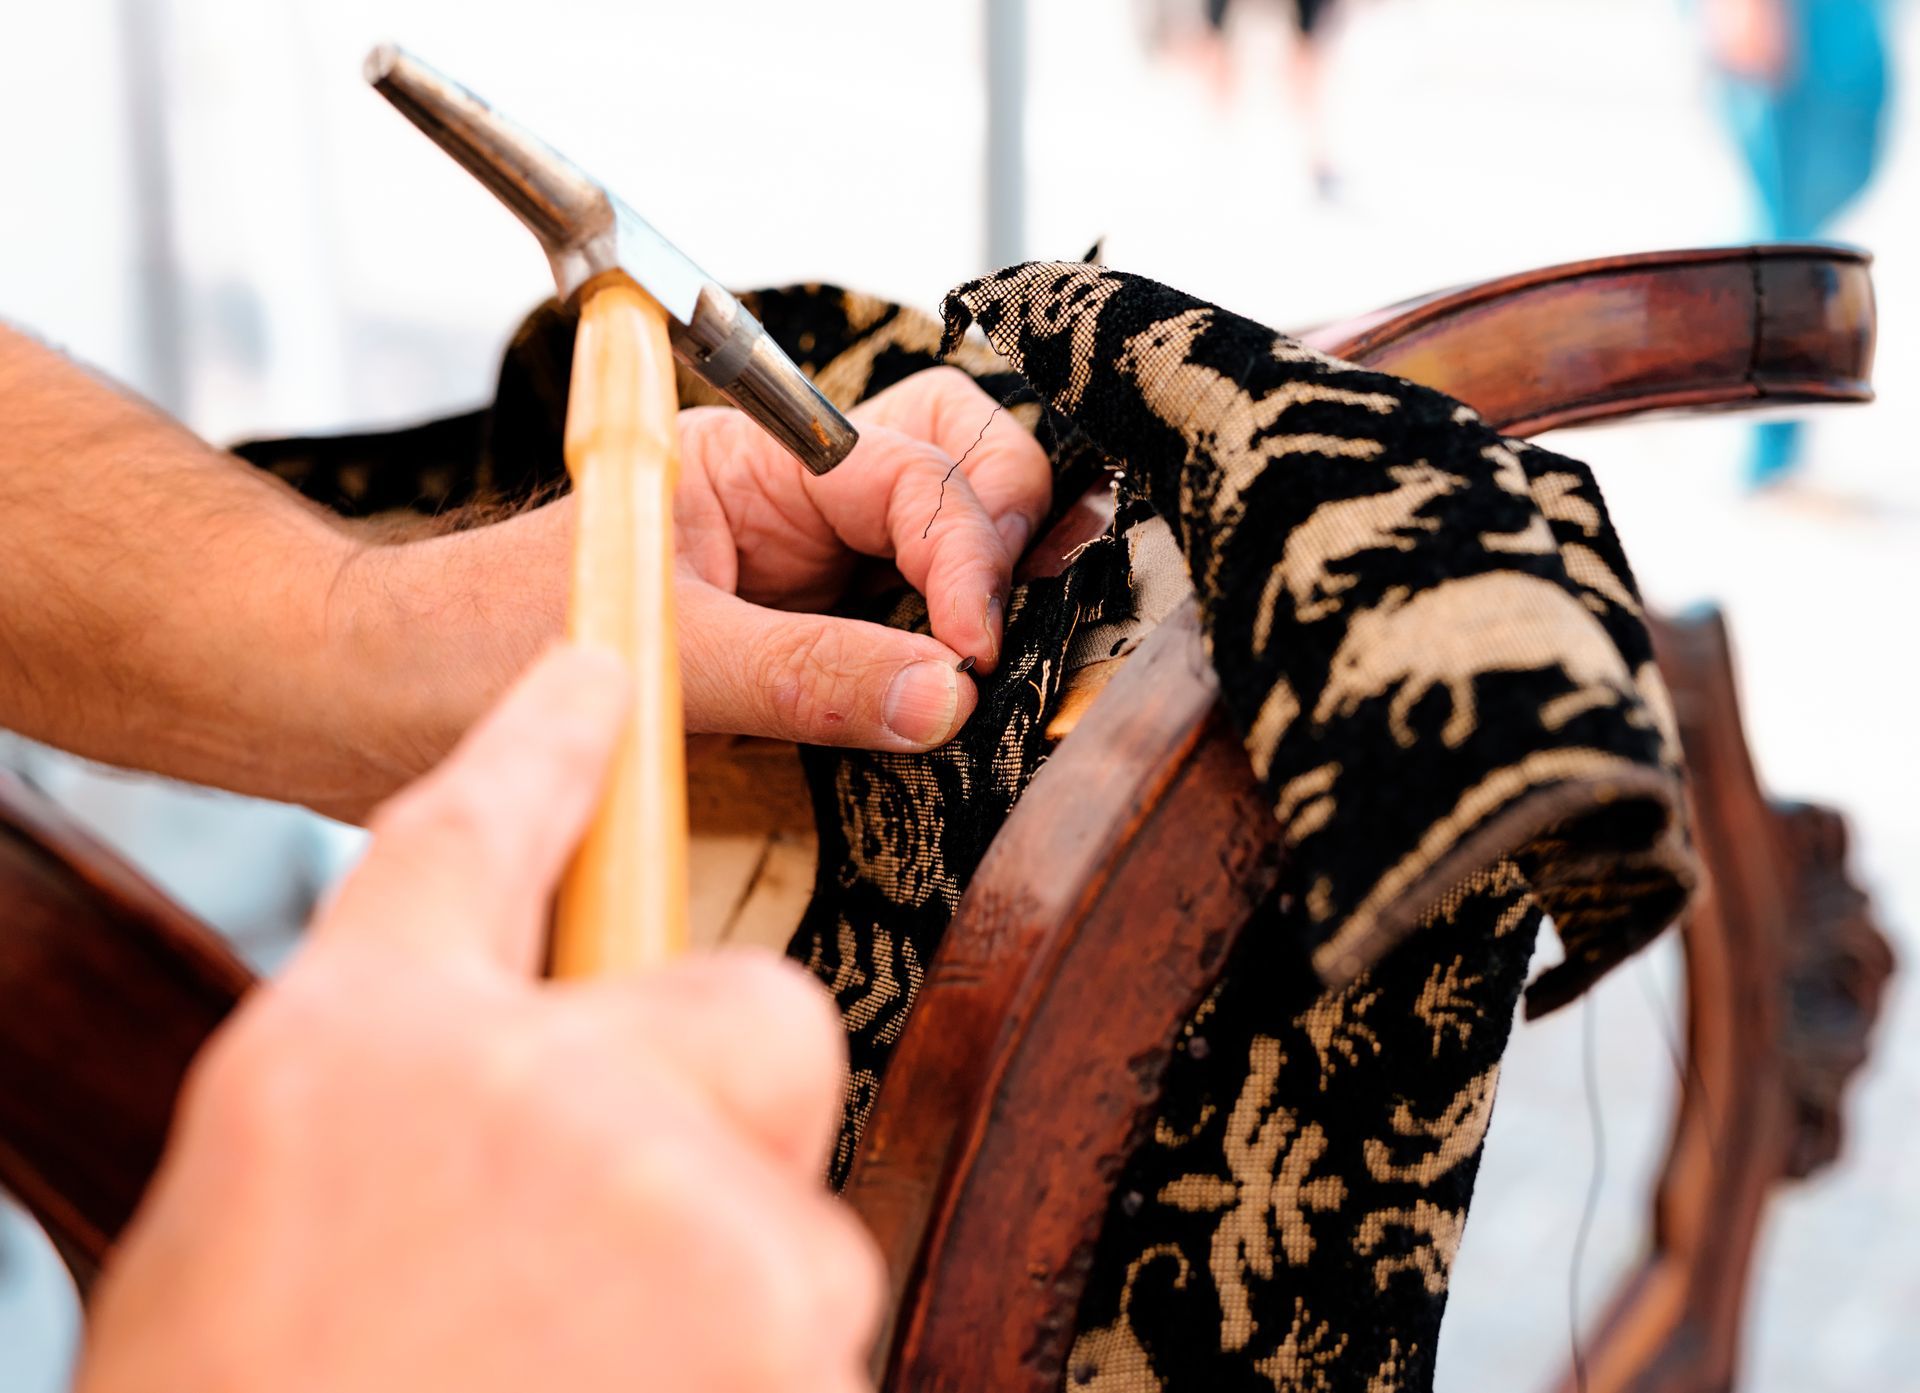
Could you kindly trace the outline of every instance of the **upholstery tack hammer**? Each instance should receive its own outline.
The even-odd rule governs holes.
[[[813,473],[824,473],[845,458],[858,439],[854,428],[813,386],[737,300],[598,182],[463,88],[396,47],[382,45],[368,56],[365,75],[378,91],[509,207],[534,234],[549,257],[561,297],[577,299],[580,315],[563,448],[579,509],[568,635],[622,653],[636,670],[636,704],[603,800],[562,888],[551,948],[551,970],[558,976],[591,975],[643,966],[683,951],[687,940],[687,825],[684,732],[674,616],[672,502],[678,472],[677,395],[672,359],[677,358],[757,422]]]

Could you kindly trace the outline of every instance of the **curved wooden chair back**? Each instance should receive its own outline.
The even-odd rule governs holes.
[[[252,981],[251,974],[210,930],[182,910],[38,794],[0,770],[0,1183],[36,1215],[84,1289],[115,1236],[130,1217],[162,1150],[174,1099],[194,1055]]]
[[[1116,672],[1035,778],[982,862],[934,961],[868,1122],[846,1193],[877,1233],[894,1279],[895,1317],[884,1343],[888,1388],[1048,1393],[1059,1385],[1090,1253],[1108,1209],[1112,1177],[1147,1121],[1176,1032],[1212,984],[1249,914],[1275,882],[1277,839],[1237,737],[1222,717],[1196,614],[1187,607],[1162,624]],[[1620,258],[1543,271],[1433,297],[1309,339],[1333,354],[1421,379],[1466,400],[1504,430],[1522,432],[1674,408],[1740,407],[1769,400],[1865,400],[1875,326],[1866,259],[1830,248],[1781,248]],[[1064,555],[1102,519],[1089,499],[1045,547]],[[1704,700],[1723,737],[1740,741],[1735,713]],[[1697,978],[1695,992],[1717,993],[1723,982]],[[1734,1316],[1744,1281],[1730,1282]]]
[[[1052,1391],[1071,1340],[1088,1251],[1106,1211],[1112,1177],[1153,1102],[1175,1031],[1208,988],[1278,868],[1274,826],[1223,714],[1190,607],[1163,623],[1127,661],[1089,678],[1058,747],[987,854],[931,968],[867,1129],[847,1192],[889,1256],[896,1302],[880,1355],[888,1389]],[[0,782],[0,1178],[45,1224],[84,1283],[131,1210],[163,1141],[168,1110],[193,1050],[245,988],[247,975],[212,938],[16,784]],[[1677,409],[1736,408],[1770,401],[1867,400],[1874,326],[1867,258],[1836,247],[1773,247],[1624,257],[1537,272],[1426,298],[1306,336],[1319,347],[1462,395],[1510,432]],[[1702,1276],[1716,1330],[1735,1329],[1756,1206],[1709,1222],[1745,1224],[1736,1260]],[[1088,496],[1032,552],[1030,569],[1053,567],[1108,520],[1100,496]],[[1705,1022],[1725,979],[1710,976],[1741,954],[1691,961],[1691,1013]],[[1649,1350],[1664,1328],[1628,1295],[1613,1320]],[[696,819],[706,781],[739,781],[738,762],[693,764]],[[1720,694],[1699,686],[1698,710],[1745,754],[1737,725],[1718,718]],[[1696,914],[1689,933],[1738,937],[1746,924]],[[1870,927],[1855,934],[1856,982],[1874,977]],[[1752,1081],[1736,1072],[1710,1095],[1728,1108]],[[1668,1246],[1674,1262],[1703,1271],[1700,1249]],[[1669,673],[1684,712],[1689,675]]]
[[[1708,874],[1684,925],[1683,948],[1689,989],[1684,1073],[1671,1137],[1654,1195],[1652,1245],[1618,1289],[1590,1341],[1586,1388],[1594,1393],[1698,1393],[1734,1387],[1747,1272],[1766,1206],[1780,1182],[1807,1177],[1836,1158],[1841,1148],[1843,1090],[1863,1064],[1894,958],[1887,940],[1872,920],[1867,898],[1846,872],[1848,834],[1840,813],[1826,807],[1771,801],[1759,782],[1742,732],[1730,643],[1722,615],[1711,609],[1653,625],[1658,659],[1672,690],[1691,783],[1695,840]],[[1581,1393],[1570,1375],[1558,1393]]]

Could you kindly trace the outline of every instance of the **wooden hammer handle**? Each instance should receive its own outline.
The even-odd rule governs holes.
[[[588,976],[637,969],[678,955],[687,948],[688,838],[684,727],[674,607],[672,503],[679,469],[677,391],[665,310],[626,277],[613,276],[587,287],[581,309],[563,448],[579,508],[569,634],[575,641],[613,649],[629,660],[635,673],[635,702],[601,804],[562,885],[551,947],[550,969],[556,977]]]

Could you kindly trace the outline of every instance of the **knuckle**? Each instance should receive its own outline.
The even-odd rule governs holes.
[[[911,481],[915,489],[930,488],[946,477],[957,461],[935,442],[915,437],[903,437],[900,449],[902,460],[900,475],[902,484]],[[913,492],[896,487],[894,497],[897,504],[908,501],[901,497],[903,492]],[[918,506],[917,498],[912,501]]]
[[[976,398],[984,398],[986,394],[969,374],[951,364],[940,364],[924,370],[918,375],[925,389],[941,396],[951,398],[956,402]]]
[[[189,1124],[215,1132],[220,1146],[234,1156],[257,1159],[299,1144],[310,1124],[317,1081],[315,1065],[325,1033],[314,1030],[310,1014],[296,994],[270,988],[224,1028],[194,1062],[183,1087],[180,1112]]]
[[[739,1351],[744,1386],[759,1388],[781,1387],[791,1377],[796,1364],[810,1360],[821,1344],[818,1307],[812,1275],[795,1263],[786,1248],[760,1243],[744,1250],[740,1258],[742,1305],[748,1316],[741,1324],[748,1334]]]
[[[847,1337],[857,1343],[865,1340],[877,1322],[887,1296],[888,1274],[879,1246],[867,1229],[842,1206],[835,1202],[834,1214],[841,1237],[829,1245],[832,1270],[833,1309],[841,1314],[848,1326]]]
[[[549,1041],[534,1031],[503,1029],[490,1032],[475,1042],[469,1081],[486,1115],[524,1120],[530,1126],[550,1126],[550,1115],[555,1112]]]
[[[608,1138],[550,1132],[543,1145],[566,1154],[573,1187],[601,1224],[642,1251],[699,1251],[704,1263],[735,1278],[730,1295],[744,1312],[752,1309],[755,1289],[754,1252],[740,1214],[712,1205],[716,1156],[710,1143],[704,1153],[686,1138],[655,1135],[641,1140],[625,1133],[614,1145],[605,1144]],[[670,1108],[654,1123],[661,1130],[683,1119]]]
[[[494,850],[486,845],[493,836],[494,819],[487,800],[462,780],[435,778],[404,793],[383,806],[368,823],[375,843],[415,858],[467,858]],[[485,859],[476,859],[476,864],[487,864]]]
[[[818,1369],[835,1367],[852,1351],[863,1349],[876,1329],[885,1297],[885,1275],[874,1243],[837,1204],[823,1196],[816,1203],[835,1205],[825,1225],[812,1205],[800,1205],[779,1215],[759,1217],[762,1233],[779,1241],[755,1244],[741,1255],[744,1324],[755,1336],[741,1351],[741,1373],[749,1375],[753,1387],[783,1386],[799,1358]]]
[[[734,992],[743,1020],[753,1020],[757,1032],[781,1041],[781,1049],[773,1054],[774,1066],[794,1081],[829,1077],[837,1089],[847,1056],[845,1032],[837,1006],[817,981],[803,969],[785,959],[766,954],[742,953],[735,959],[738,987]]]

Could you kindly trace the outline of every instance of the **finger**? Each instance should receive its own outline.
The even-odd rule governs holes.
[[[738,411],[683,412],[683,444],[692,472],[708,475],[738,555],[737,590],[745,598],[807,609],[830,601],[845,582],[849,551],[893,559],[904,577],[926,596],[933,636],[988,670],[997,662],[1013,561],[963,471],[937,446],[884,426],[869,424],[851,455],[825,477],[809,476]],[[692,542],[702,500],[685,486],[675,502],[683,553]],[[817,577],[818,593],[795,592],[794,574]],[[725,586],[726,576],[711,565],[695,562],[696,572]]]
[[[810,498],[836,534],[853,550],[893,558],[902,575],[925,596],[933,635],[987,670],[997,664],[1013,559],[969,481],[948,454],[925,441],[882,426],[867,425],[857,448],[834,472],[805,481]]]
[[[855,420],[882,425],[931,442],[957,460],[1016,562],[1041,523],[1052,500],[1052,469],[1044,450],[1025,427],[960,369],[948,366],[919,372],[877,395],[854,411]]]
[[[683,688],[689,730],[766,736],[815,744],[917,753],[947,742],[971,715],[978,697],[972,680],[958,670],[955,652],[933,638],[862,621],[765,609],[692,579],[679,586]]]
[[[629,704],[631,683],[624,663],[609,652],[562,646],[539,659],[493,711],[481,719],[440,766],[377,810],[369,823],[373,837],[368,853],[315,923],[314,943],[373,942],[443,955],[475,955],[520,972],[531,972],[538,961],[546,904],[593,810]]]
[[[746,1144],[720,1118],[666,1114],[678,1131],[666,1156],[657,1142],[636,1154],[639,1185],[623,1184],[614,1197],[614,1250],[675,1253],[686,1280],[657,1295],[669,1318],[700,1320],[699,1293],[724,1289],[737,1318],[724,1349],[707,1352],[704,1383],[688,1369],[655,1381],[659,1388],[776,1388],[797,1393],[838,1393],[864,1386],[853,1378],[875,1332],[885,1280],[874,1244],[848,1208],[825,1192],[820,1174],[797,1177]],[[639,1188],[640,1204],[619,1203]]]
[[[679,1078],[695,1087],[739,1130],[790,1172],[813,1182],[821,1179],[841,1119],[847,1076],[845,1035],[836,1006],[817,981],[798,966],[765,949],[727,949],[682,960],[642,976],[553,985],[548,991],[564,1006],[586,1003],[614,1018],[614,1033],[627,1040],[620,1057],[663,1060]]]
[[[809,1328],[820,1335],[820,1365],[814,1372],[820,1383],[807,1385],[817,1393],[836,1393],[843,1389],[872,1389],[867,1381],[852,1382],[870,1354],[887,1294],[886,1266],[875,1240],[852,1208],[831,1194],[821,1193],[795,1225],[799,1262],[813,1303]]]
[[[709,583],[758,601],[802,608],[823,608],[840,595],[854,558],[807,493],[805,468],[741,411],[712,407],[684,409],[679,415],[682,471],[675,499],[676,557]]]
[[[700,1154],[724,1165],[743,1143],[745,1167],[732,1171],[723,1187],[732,1208],[770,1261],[759,1268],[762,1315],[810,1339],[825,1371],[864,1354],[885,1289],[877,1248],[852,1213],[821,1185],[844,1112],[847,1072],[845,1033],[837,1008],[819,983],[797,965],[770,951],[733,949],[678,963],[646,977],[555,985],[549,996],[576,1025],[584,1003],[616,1015],[615,1031],[592,1033],[597,1062],[621,1061],[630,1077],[650,1093],[666,1079],[693,1092],[721,1125],[712,1145],[700,1145]],[[713,1164],[703,1161],[702,1181],[717,1185]],[[698,1125],[691,1122],[677,1134],[686,1143]],[[630,1119],[633,1108],[614,1109]]]

